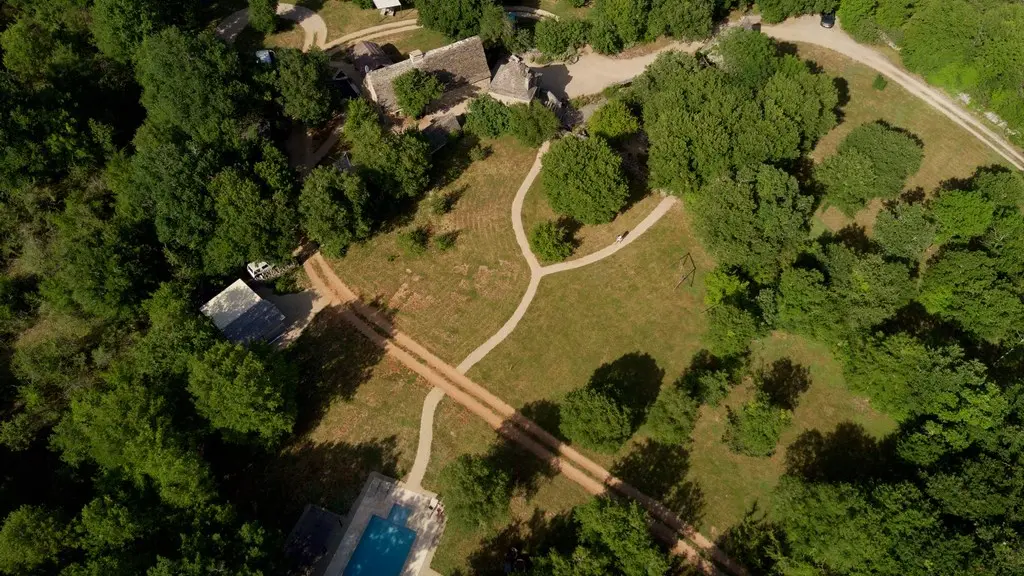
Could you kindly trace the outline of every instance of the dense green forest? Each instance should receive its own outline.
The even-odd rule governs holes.
[[[244,348],[227,343],[197,311],[199,304],[240,274],[249,260],[286,261],[305,238],[334,255],[373,234],[406,202],[421,197],[430,184],[428,146],[416,132],[393,133],[365,100],[349,103],[344,129],[356,171],[316,168],[303,180],[291,168],[283,145],[292,129],[323,123],[337,113],[324,54],[279,50],[271,68],[221,42],[207,30],[231,8],[197,0],[6,0],[0,4],[0,481],[0,572],[12,574],[115,575],[280,574],[281,535],[233,492],[232,483],[249,460],[281,446],[296,426],[298,370],[289,355],[258,346]],[[601,223],[625,202],[623,177],[614,160],[616,137],[642,130],[649,142],[648,184],[685,198],[702,239],[716,258],[705,369],[658,397],[647,420],[666,441],[685,442],[698,405],[719,402],[742,370],[751,338],[777,328],[829,343],[841,359],[848,384],[901,423],[898,432],[880,442],[844,427],[797,453],[767,519],[756,514],[725,536],[725,547],[758,574],[1012,574],[1024,573],[1024,337],[1019,328],[1024,320],[1024,182],[1021,175],[994,166],[916,199],[900,192],[922,157],[919,141],[896,126],[872,124],[852,132],[834,157],[814,168],[805,155],[836,123],[840,96],[832,81],[758,34],[739,32],[722,40],[720,67],[685,55],[664,55],[595,122],[591,140],[555,144],[544,174],[562,211]],[[908,66],[951,88],[967,90],[1016,126],[1022,126],[1020,4],[956,0],[947,12],[928,0],[907,3],[894,21],[887,2],[873,2],[865,14],[903,48]],[[576,510],[568,537],[550,546],[535,568],[541,574],[664,573],[670,564],[643,529],[644,515],[635,507],[599,500]],[[663,32],[699,38],[727,5],[696,1],[595,0],[595,22],[543,32],[552,51],[572,49],[587,33],[600,50],[615,51]],[[610,377],[576,393],[562,433],[598,448],[620,444],[643,420]],[[480,99],[470,109],[467,128],[536,145],[556,132],[553,116],[541,106],[506,107]],[[729,445],[741,453],[769,453],[791,399],[767,389],[730,418]],[[876,196],[888,200],[871,235],[855,227],[809,240],[811,214],[824,202],[851,213]],[[490,3],[463,1],[471,10],[421,15],[452,38],[478,33],[507,44]],[[488,479],[490,505],[508,484],[466,462],[464,476]],[[556,260],[561,232],[544,233]],[[618,430],[586,425],[603,417]]]

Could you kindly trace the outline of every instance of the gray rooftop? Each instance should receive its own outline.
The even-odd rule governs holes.
[[[489,93],[500,99],[512,100],[527,103],[532,100],[537,90],[534,81],[534,73],[519,57],[513,56],[506,62],[499,66],[489,86]]]
[[[370,71],[365,78],[365,83],[372,99],[386,107],[394,108],[397,104],[394,93],[393,82],[398,76],[415,68],[435,74],[444,83],[447,90],[484,82],[490,80],[490,72],[485,55],[482,41],[478,35],[424,53],[412,52],[410,58],[383,68]]]
[[[307,505],[302,515],[288,536],[285,547],[285,555],[289,563],[288,576],[320,576],[324,575],[344,536],[341,517],[318,506]]]
[[[286,328],[285,317],[273,304],[259,297],[243,280],[239,279],[204,305],[200,310],[205,315],[210,318],[227,339],[238,344],[247,344],[254,341],[272,342],[282,335]]]

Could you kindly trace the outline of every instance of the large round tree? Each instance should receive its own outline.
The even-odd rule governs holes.
[[[585,224],[597,224],[610,222],[626,203],[628,191],[620,157],[614,152],[603,138],[595,137],[583,139],[570,136],[555,142],[544,159],[541,174],[541,180],[551,206],[556,212],[573,218]]]

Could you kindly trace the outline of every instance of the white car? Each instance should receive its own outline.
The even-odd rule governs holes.
[[[274,270],[274,266],[266,262],[251,262],[247,264],[247,270],[250,276],[255,280],[261,280],[268,275]]]

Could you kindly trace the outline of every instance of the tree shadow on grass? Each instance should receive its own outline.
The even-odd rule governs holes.
[[[456,181],[474,161],[470,152],[480,143],[480,139],[474,134],[465,131],[456,137],[434,155],[431,166],[431,185],[436,188],[442,188]]]
[[[468,561],[470,568],[470,574],[487,576],[508,574],[506,567],[514,569],[516,563],[511,561],[512,556],[511,551],[515,548],[515,556],[522,559],[519,563],[519,569],[530,569],[535,559],[551,549],[570,550],[575,547],[577,540],[577,529],[571,511],[556,515],[550,515],[537,508],[528,519],[512,521],[500,531],[482,542],[479,548],[470,554]]]
[[[539,400],[524,405],[519,411],[523,416],[533,421],[546,431],[556,436],[559,436],[560,424],[560,409],[559,405],[548,400]]]
[[[664,372],[650,355],[637,352],[631,352],[609,363],[603,364],[595,370],[588,383],[588,387],[613,399],[618,403],[631,409],[634,416],[634,429],[644,421],[647,411],[656,399],[664,378]]]
[[[758,376],[758,387],[767,394],[773,405],[792,410],[796,408],[800,395],[809,389],[811,382],[809,369],[786,358],[781,358],[774,361],[771,366],[760,370]]]
[[[343,318],[347,306],[330,306],[321,311],[287,352],[290,360],[294,365],[302,367],[297,388],[298,417],[295,433],[300,435],[314,428],[335,399],[350,400],[358,388],[372,376],[374,367],[380,363],[384,355],[384,350],[370,341]]]
[[[238,497],[232,501],[247,504],[250,512],[267,525],[275,527],[286,533],[299,516],[306,504],[315,504],[341,515],[345,514],[357,498],[369,473],[374,471],[392,477],[399,477],[397,437],[390,436],[356,444],[346,442],[314,443],[300,439],[279,453],[251,463],[247,469],[238,471],[237,477],[225,479],[225,485],[238,484]]]
[[[824,434],[818,430],[809,430],[801,433],[793,443],[787,448],[785,458],[787,474],[815,482],[863,482],[875,476],[886,468],[889,460],[887,454],[892,452],[892,448],[887,441],[879,442],[867,433],[861,425],[848,421],[840,423],[832,432]]]
[[[690,467],[689,453],[684,447],[657,442],[648,439],[634,447],[632,451],[614,464],[610,472],[648,495],[661,501],[674,513],[687,522],[694,523],[700,522],[703,517],[706,503],[703,491],[699,485],[692,481],[685,479]]]
[[[726,530],[718,539],[716,543],[724,552],[755,575],[775,573],[776,561],[770,553],[777,543],[783,541],[784,535],[778,526],[767,520],[767,515],[756,502],[746,511],[742,521]]]
[[[541,478],[549,479],[555,476],[558,472],[551,462],[543,460],[503,435],[499,435],[497,442],[491,447],[484,457],[489,467],[505,471],[509,476],[514,494],[528,499],[535,495],[538,489]],[[502,427],[515,427],[511,422],[506,422]]]

